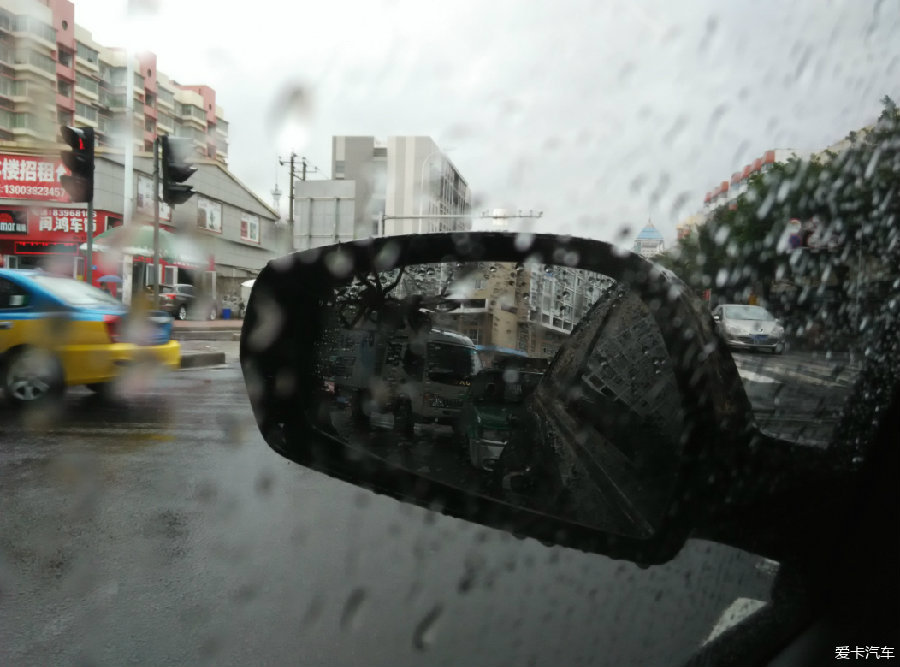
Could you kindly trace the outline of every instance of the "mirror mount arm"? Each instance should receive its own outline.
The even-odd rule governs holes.
[[[750,455],[745,464],[736,469],[724,490],[725,503],[716,503],[715,510],[696,517],[695,537],[723,543],[779,561],[802,554],[813,557],[816,550],[822,548],[822,541],[828,539],[836,519],[846,511],[849,499],[855,488],[855,478],[847,475],[838,461],[828,450],[776,438],[754,429],[749,435],[747,444]]]

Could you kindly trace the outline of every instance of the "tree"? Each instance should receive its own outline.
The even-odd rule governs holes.
[[[803,285],[807,306],[826,293],[824,282],[829,279],[844,306],[852,302],[865,271],[884,277],[896,276],[900,258],[897,220],[900,216],[900,110],[890,97],[884,96],[880,116],[872,127],[848,134],[849,146],[839,152],[828,152],[808,160],[793,159],[772,165],[766,173],[751,175],[746,190],[733,204],[715,209],[708,221],[659,260],[697,289],[710,288],[726,299],[745,298],[750,289],[760,290],[765,301],[771,301],[773,286],[783,280]],[[837,251],[788,253],[779,244],[789,220],[814,221],[837,241]],[[802,300],[783,307],[804,305]]]

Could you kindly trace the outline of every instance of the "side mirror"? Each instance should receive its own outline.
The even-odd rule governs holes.
[[[760,433],[734,362],[711,323],[706,305],[675,277],[643,259],[601,242],[537,234],[526,243],[516,234],[460,233],[389,237],[310,250],[269,263],[256,280],[243,325],[241,363],[254,415],[270,447],[293,461],[378,492],[519,535],[646,564],[672,559],[690,534],[713,537],[722,526],[724,539],[772,553],[773,546],[746,529],[742,510],[762,498],[777,503],[779,487],[760,475],[775,451],[780,476],[791,489],[791,445]],[[483,371],[474,338],[527,358],[520,364]],[[488,382],[481,374],[490,373],[498,391],[464,409],[472,382]],[[404,358],[417,356],[417,377],[404,373]],[[335,388],[335,394],[320,391],[324,381]]]

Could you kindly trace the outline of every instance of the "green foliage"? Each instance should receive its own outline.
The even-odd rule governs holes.
[[[795,280],[801,274],[837,275],[842,283],[859,262],[860,252],[867,263],[875,262],[893,268],[894,276],[900,261],[900,242],[897,222],[900,217],[900,110],[890,97],[882,98],[883,108],[877,122],[869,128],[848,134],[846,148],[807,160],[794,159],[773,165],[766,173],[750,176],[746,190],[733,204],[717,208],[706,222],[658,260],[699,290],[709,288],[718,293],[746,293],[750,287],[767,295],[776,280]],[[802,221],[814,220],[842,243],[840,251],[808,254],[790,261],[789,253],[778,245],[786,226],[793,217]]]

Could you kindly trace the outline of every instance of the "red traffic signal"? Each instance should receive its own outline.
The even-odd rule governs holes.
[[[61,152],[61,159],[63,163],[70,171],[72,175],[64,175],[60,177],[60,184],[69,195],[72,202],[92,202],[93,196],[94,166],[94,144],[95,140],[94,129],[87,127],[83,128],[64,126],[60,130],[63,140],[72,150]]]

